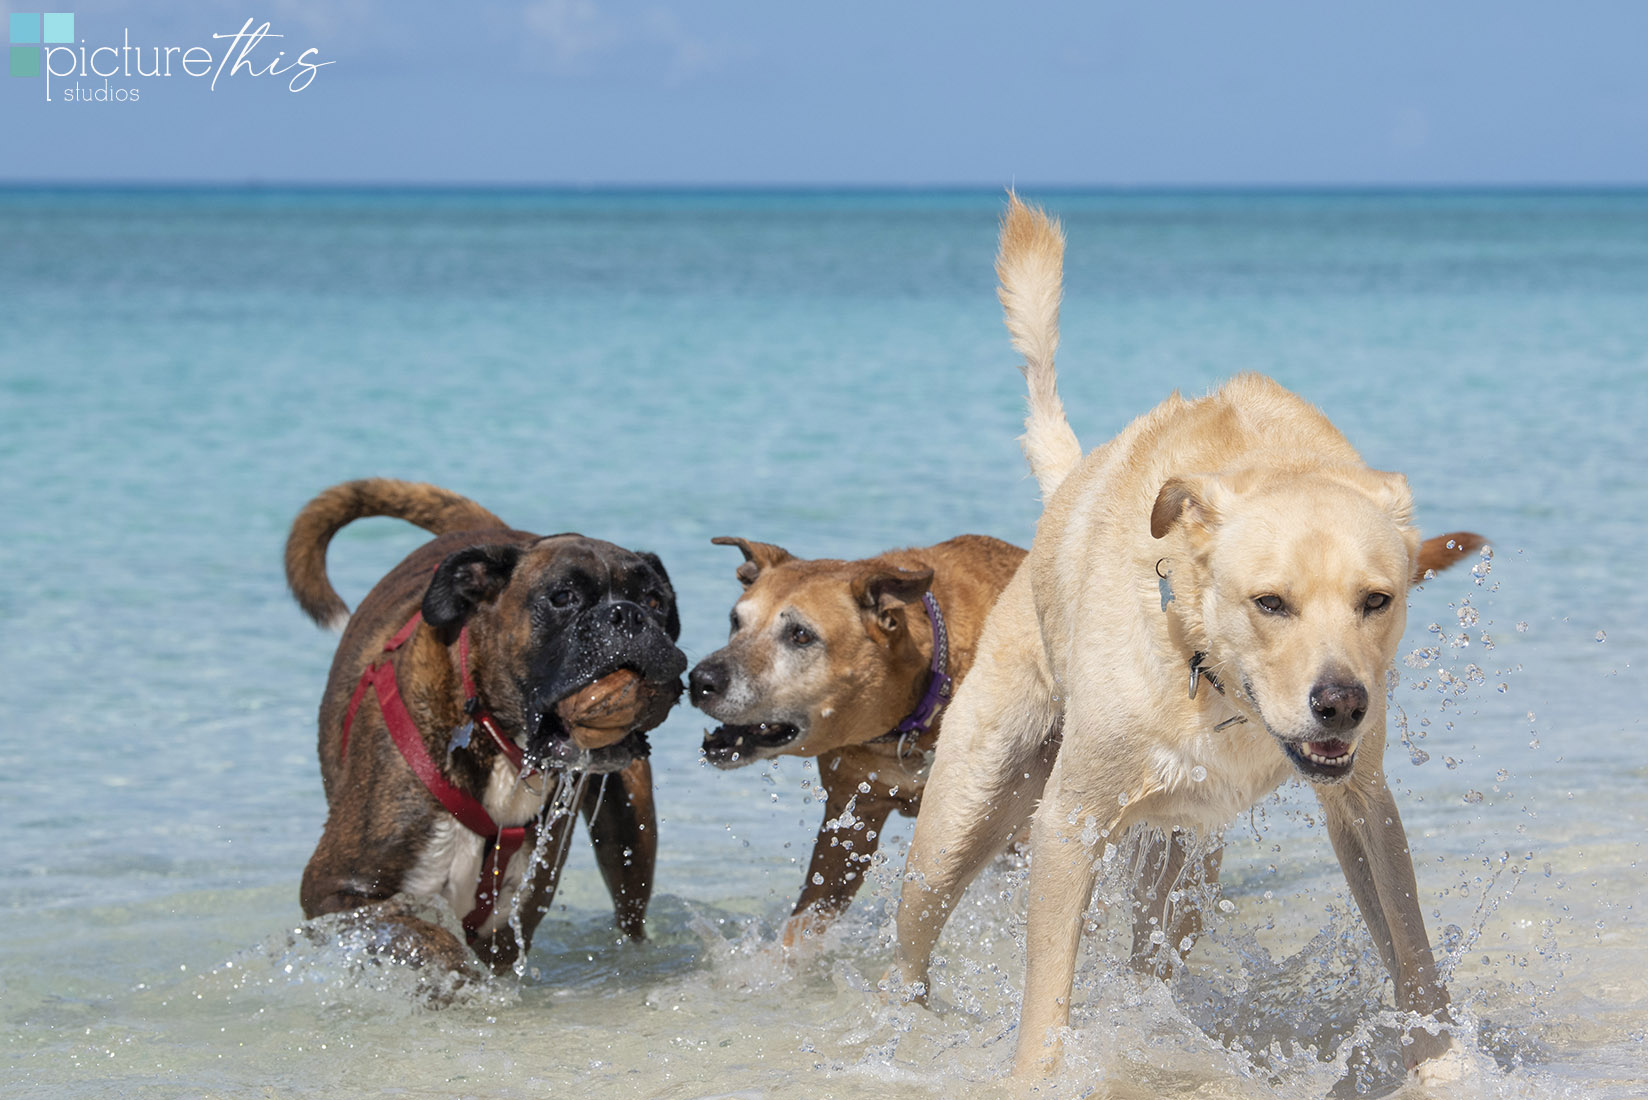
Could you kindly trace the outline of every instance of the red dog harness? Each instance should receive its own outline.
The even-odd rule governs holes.
[[[472,944],[496,907],[505,870],[510,860],[534,831],[534,821],[522,826],[499,827],[480,801],[451,784],[430,755],[421,735],[401,697],[393,661],[387,656],[364,671],[348,705],[342,728],[340,759],[346,759],[351,727],[369,686],[374,690],[387,729],[404,759],[428,790],[465,828],[485,839],[475,908],[461,920],[468,940]],[[465,708],[473,723],[485,730],[516,769],[523,768],[523,751],[500,731],[491,716],[480,707],[468,662],[468,632],[466,626],[459,634],[459,660],[466,699]],[[384,654],[391,654],[411,638],[422,620],[420,610],[384,645]]]

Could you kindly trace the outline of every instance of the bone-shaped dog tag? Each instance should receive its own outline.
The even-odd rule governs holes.
[[[458,749],[469,747],[474,728],[474,722],[470,720],[452,730],[448,748],[449,754]]]

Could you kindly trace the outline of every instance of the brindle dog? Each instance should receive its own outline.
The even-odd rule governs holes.
[[[469,955],[450,933],[390,902],[395,895],[446,902],[462,918],[470,947],[494,972],[505,972],[523,950],[553,896],[572,825],[571,812],[545,814],[549,794],[558,788],[576,794],[623,931],[641,939],[654,868],[657,833],[645,732],[659,725],[679,696],[687,660],[675,644],[680,627],[671,583],[658,557],[570,533],[543,537],[512,529],[480,505],[434,486],[372,478],[337,486],[311,500],[295,520],[286,551],[287,579],[300,606],[322,626],[346,621],[319,712],[319,756],[329,811],[323,835],[303,875],[301,898],[306,917],[359,909],[388,928],[391,955],[468,970]],[[389,572],[350,616],[325,574],[325,551],[334,533],[356,518],[377,515],[399,517],[438,535]],[[525,826],[510,838],[516,850],[469,827],[475,808],[500,831]],[[548,866],[532,870],[534,843],[548,855]],[[508,920],[519,915],[520,943]]]

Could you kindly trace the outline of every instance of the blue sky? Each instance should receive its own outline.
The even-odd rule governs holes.
[[[0,77],[0,180],[553,184],[1167,185],[1648,184],[1648,2],[1613,0],[1568,4],[1514,0],[1391,0],[1354,6],[1292,0],[1187,0],[1122,3],[788,3],[781,0],[428,2],[421,0],[265,0],[261,7],[227,0],[70,0],[83,45],[207,46],[253,17],[284,36],[278,47],[330,62],[297,94],[280,79],[111,78],[107,87],[139,90],[139,102],[46,102],[41,78]],[[103,77],[54,80],[53,91],[104,88]],[[5,16],[40,7],[7,0]]]

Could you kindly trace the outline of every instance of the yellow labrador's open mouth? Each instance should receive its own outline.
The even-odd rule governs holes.
[[[1329,781],[1342,779],[1349,775],[1353,766],[1357,746],[1351,742],[1335,739],[1305,742],[1281,741],[1285,753],[1297,769],[1308,778]]]

